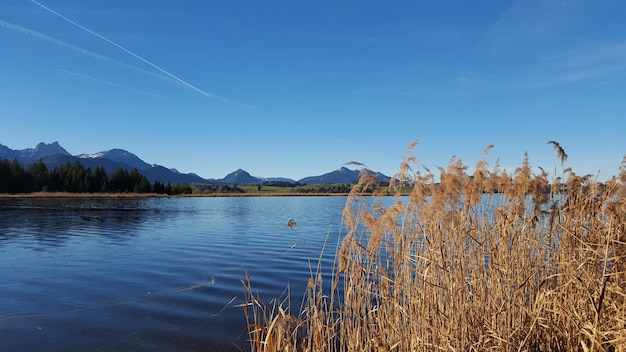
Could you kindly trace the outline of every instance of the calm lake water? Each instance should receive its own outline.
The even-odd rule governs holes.
[[[341,213],[346,197],[235,197],[227,198],[116,199],[0,199],[0,351],[227,351],[248,348],[243,310],[234,306],[243,302],[241,281],[249,271],[255,289],[268,301],[282,293],[289,283],[294,297],[302,297],[309,273],[308,257],[316,261],[327,237],[329,242],[324,260],[325,266],[330,266],[340,234]],[[292,217],[298,223],[292,232],[286,225]]]

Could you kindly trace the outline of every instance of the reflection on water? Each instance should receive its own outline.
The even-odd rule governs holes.
[[[46,350],[51,351],[220,351],[237,350],[235,344],[246,348],[244,316],[238,305],[243,290],[239,280],[249,271],[255,287],[265,297],[278,296],[289,282],[296,299],[302,296],[309,272],[307,257],[317,258],[327,236],[333,249],[338,240],[341,211],[345,202],[344,197],[278,197],[270,198],[46,199],[0,199],[0,351]],[[288,229],[286,224],[292,217],[299,223],[293,232]],[[332,250],[327,250],[323,263],[332,264]]]
[[[23,243],[28,242],[28,237],[43,246],[58,246],[70,238],[87,235],[105,236],[114,242],[122,241],[127,237],[133,235],[132,227],[141,226],[141,222],[146,219],[145,213],[149,210],[141,207],[138,201],[129,202],[111,201],[85,201],[81,202],[74,200],[65,201],[61,200],[36,200],[9,202],[5,201],[0,202],[0,246],[4,242],[11,240],[18,240]]]

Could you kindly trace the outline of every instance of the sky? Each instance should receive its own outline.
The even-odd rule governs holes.
[[[414,171],[447,166],[452,156],[462,159],[470,171],[489,145],[494,145],[486,158],[492,168],[496,163],[511,173],[522,164],[526,152],[532,165],[559,177],[568,166],[578,175],[592,174],[603,181],[618,173],[626,148],[626,4],[622,0],[418,1],[325,1],[268,0],[264,1],[162,0],[3,0],[0,4],[0,143],[13,149],[33,148],[40,142],[58,142],[71,154],[93,153],[116,148],[128,150],[145,161],[210,178],[220,178],[240,167],[256,177],[286,177],[295,179],[327,173],[355,160],[389,176],[397,173],[410,142],[421,140],[412,153],[419,161]],[[562,167],[550,140],[558,141],[569,157]]]

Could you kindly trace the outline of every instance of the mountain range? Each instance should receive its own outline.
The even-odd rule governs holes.
[[[282,177],[272,178],[262,178],[253,176],[241,169],[232,172],[221,179],[205,179],[194,173],[181,173],[175,169],[155,164],[150,164],[144,161],[134,154],[122,149],[113,149],[91,154],[72,155],[57,142],[48,144],[40,143],[34,148],[15,150],[0,144],[0,158],[11,160],[15,159],[23,165],[27,166],[41,159],[50,170],[61,165],[78,161],[86,168],[103,167],[109,174],[116,169],[125,169],[129,171],[136,169],[151,182],[158,181],[164,183],[169,182],[173,184],[197,183],[214,184],[257,184],[265,182],[276,182],[310,184],[357,183],[362,171],[356,170],[351,170],[345,167],[321,175],[306,177],[297,181],[292,179]],[[375,176],[380,182],[388,182],[391,178],[381,173],[365,169],[364,171]]]

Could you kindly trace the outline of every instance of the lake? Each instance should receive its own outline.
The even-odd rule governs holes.
[[[309,258],[315,263],[328,236],[328,248],[323,257],[324,267],[330,267],[341,232],[341,213],[347,197],[307,197],[148,198],[144,199],[0,199],[0,351],[237,351],[236,345],[248,350],[245,319],[241,305],[243,289],[240,281],[249,271],[254,288],[267,301],[281,294],[289,283],[293,297],[301,299],[309,276]],[[286,226],[290,218],[298,222],[293,231]]]

